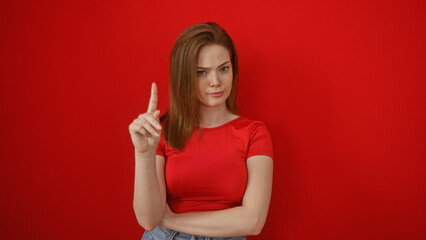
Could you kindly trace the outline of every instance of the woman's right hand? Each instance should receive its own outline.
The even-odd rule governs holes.
[[[157,104],[158,98],[157,87],[155,83],[152,83],[151,96],[147,112],[142,114],[130,124],[129,129],[131,136],[132,141],[134,145],[136,152],[143,153],[151,151],[155,152],[158,144],[160,140],[161,130],[161,126],[159,120],[160,110],[157,110]]]

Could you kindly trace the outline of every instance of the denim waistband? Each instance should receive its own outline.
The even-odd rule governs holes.
[[[151,231],[145,231],[144,236],[143,234],[142,240],[245,240],[247,239],[243,236],[239,237],[227,237],[223,238],[202,236],[188,234],[169,229],[164,228],[158,225],[158,226]]]

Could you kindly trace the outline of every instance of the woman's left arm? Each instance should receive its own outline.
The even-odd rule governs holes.
[[[242,206],[221,210],[201,212],[196,212],[176,214],[171,212],[167,205],[166,212],[160,225],[164,227],[188,234],[213,237],[226,237],[241,236],[256,235],[260,233],[266,220],[271,196],[273,171],[273,158],[263,155],[256,155],[247,159],[247,164],[248,178],[246,190],[243,197]]]

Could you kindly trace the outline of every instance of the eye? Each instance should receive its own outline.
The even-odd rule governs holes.
[[[197,75],[200,76],[204,76],[206,73],[207,72],[203,70],[199,70],[198,72],[197,70]]]
[[[226,72],[230,69],[228,68],[230,67],[226,66],[224,67],[219,71],[224,72]]]

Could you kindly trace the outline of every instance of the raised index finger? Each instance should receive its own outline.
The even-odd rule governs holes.
[[[157,87],[154,81],[152,84],[151,93],[151,95],[149,103],[148,110],[149,113],[153,113],[157,108],[158,94]]]

